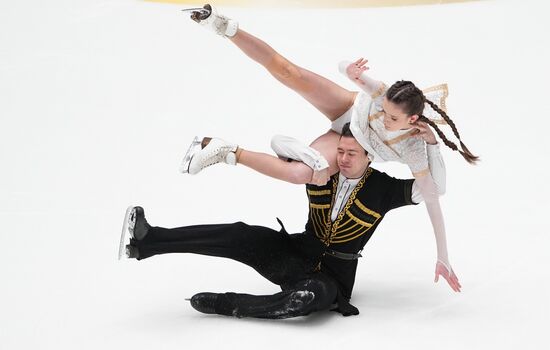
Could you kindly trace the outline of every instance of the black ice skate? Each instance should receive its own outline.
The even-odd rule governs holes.
[[[143,239],[147,234],[151,226],[147,222],[144,215],[144,211],[142,207],[136,206],[137,207],[131,206],[127,208],[124,219],[120,240],[118,256],[119,260],[125,255],[126,232],[128,232],[132,238],[138,241]]]
[[[193,296],[190,300],[191,306],[196,310],[202,313],[209,314],[216,314],[215,307],[218,295],[218,294],[214,293],[210,293],[205,292],[199,293]]]

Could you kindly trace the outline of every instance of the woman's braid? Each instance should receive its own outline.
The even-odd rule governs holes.
[[[453,150],[458,151],[469,163],[474,164],[480,159],[471,153],[461,140],[458,130],[455,124],[447,114],[441,108],[431,101],[426,99],[422,91],[411,82],[401,80],[391,86],[386,93],[387,100],[399,106],[408,116],[419,115],[419,120],[427,123],[432,127],[447,146]],[[423,114],[426,103],[443,117],[443,118],[451,128],[454,134],[458,138],[461,149],[454,143],[448,140],[444,134],[435,123],[427,118]]]
[[[475,164],[479,159],[479,157],[472,154],[462,141],[461,141],[459,132],[455,124],[449,116],[441,108],[431,101],[425,98],[425,102],[433,109],[443,117],[443,118],[451,128],[454,134],[459,140],[462,151],[453,148],[454,150],[458,150],[465,159],[467,161],[471,164]],[[428,124],[433,127],[441,138],[441,135],[438,128],[435,123],[429,121]],[[447,143],[445,139],[442,138],[446,145],[450,147]]]

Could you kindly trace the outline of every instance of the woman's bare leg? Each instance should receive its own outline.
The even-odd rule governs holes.
[[[320,136],[311,143],[310,146],[320,152],[325,158],[329,164],[329,175],[331,176],[338,172],[339,168],[336,160],[338,144],[340,139],[340,135],[332,130],[329,130],[324,134]]]
[[[265,42],[244,31],[239,29],[235,35],[229,39],[249,57],[263,66],[278,80],[286,86],[297,92],[332,121],[342,115],[350,108],[354,101],[356,93],[343,88],[331,81],[319,75],[298,66],[289,61],[278,53]]]
[[[295,184],[302,184],[311,183],[313,178],[314,173],[312,169],[304,163],[295,161],[289,162],[268,154],[250,151],[242,149],[238,159],[239,163],[265,175],[281,180]],[[328,175],[332,175],[339,171],[336,161],[337,148],[339,135],[333,131],[329,131],[315,140],[311,146],[321,153],[327,160],[329,164]]]

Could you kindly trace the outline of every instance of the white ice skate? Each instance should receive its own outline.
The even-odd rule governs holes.
[[[197,136],[195,136],[188,149],[181,163],[179,170],[182,173],[189,173],[189,167],[191,160],[194,155],[195,154],[199,152],[201,148],[201,142]]]
[[[122,259],[122,257],[126,255],[126,234],[132,232],[134,228],[135,222],[135,215],[132,215],[133,213],[134,206],[129,206],[126,211],[123,224],[120,240],[118,255],[118,260]]]
[[[180,172],[195,175],[205,168],[215,164],[223,162],[232,165],[236,165],[236,152],[238,147],[236,144],[232,144],[218,138],[204,138],[202,142],[198,141],[198,137],[195,137],[188,150],[180,167]],[[205,143],[209,140],[208,144]]]
[[[219,35],[227,38],[232,37],[237,33],[238,29],[238,22],[217,13],[217,10],[209,4],[205,4],[202,8],[195,8],[185,9],[181,11],[187,12],[191,12],[191,19]]]

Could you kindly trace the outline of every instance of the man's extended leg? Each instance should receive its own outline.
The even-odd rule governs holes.
[[[337,289],[336,282],[329,277],[321,273],[317,273],[297,282],[280,292],[273,295],[263,295],[259,296],[247,294],[229,293],[199,293],[191,298],[191,305],[198,311],[205,313],[239,317],[250,317],[276,319],[304,316],[316,311],[327,310],[336,301]]]
[[[242,317],[285,318],[306,315],[312,312],[326,309],[335,301],[337,288],[334,281],[320,273],[312,273],[325,246],[315,239],[310,240],[308,235],[288,235],[284,230],[280,232],[265,227],[248,225],[241,222],[230,224],[198,225],[169,229],[150,226],[145,219],[143,208],[138,207],[133,217],[130,247],[134,258],[143,259],[159,254],[172,253],[192,253],[230,258],[244,263],[250,266],[270,281],[282,287],[283,291],[274,295],[258,296],[246,294],[228,293],[219,294],[209,293],[199,293],[190,300],[194,308],[202,312]]]
[[[196,225],[170,229],[145,225],[141,222],[146,222],[142,210],[137,217],[135,227],[148,227],[146,234],[140,233],[131,240],[129,247],[133,253],[131,256],[139,260],[161,254],[172,253],[191,253],[229,258],[247,264],[273,283],[283,285],[291,281],[301,278],[313,270],[317,261],[314,256],[309,258],[300,254],[293,248],[291,240],[286,232],[281,232],[265,227],[248,225],[241,222],[229,224]],[[136,239],[138,235],[141,239]]]
[[[272,148],[281,157],[298,161],[296,162],[288,162],[277,157],[265,153],[250,151],[231,143],[218,138],[204,138],[200,143],[197,137],[193,141],[185,156],[180,169],[183,173],[195,174],[212,165],[220,163],[225,163],[234,165],[241,164],[265,175],[294,184],[303,184],[310,183],[318,185],[325,185],[329,177],[338,171],[336,160],[337,147],[340,135],[330,130],[318,138],[309,147],[292,138],[278,136],[272,142]]]

